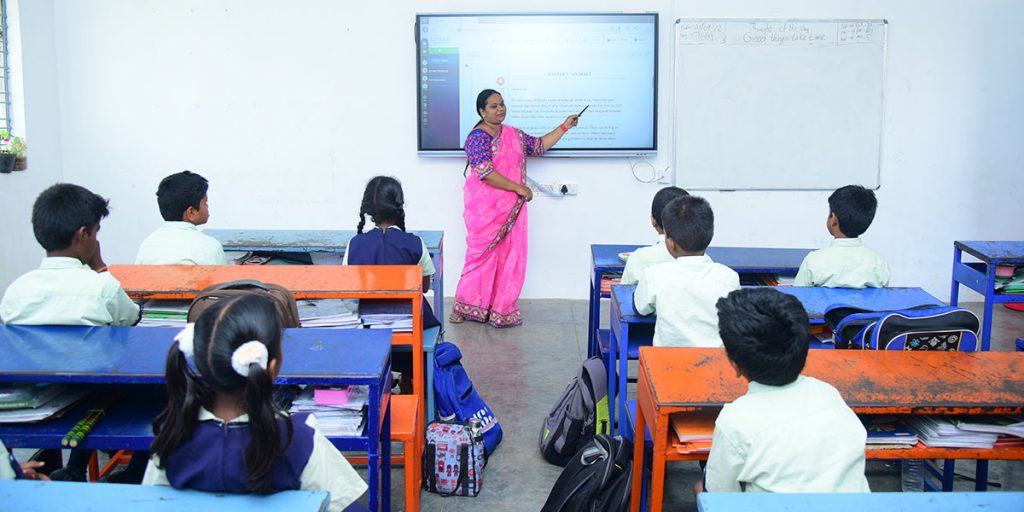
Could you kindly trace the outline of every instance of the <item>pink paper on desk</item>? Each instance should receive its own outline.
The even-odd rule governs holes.
[[[314,389],[314,402],[318,405],[335,405],[339,406],[347,404],[348,400],[348,389]]]

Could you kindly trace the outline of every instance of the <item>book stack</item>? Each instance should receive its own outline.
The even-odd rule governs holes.
[[[904,422],[894,416],[866,416],[861,418],[867,432],[866,446],[870,449],[895,449],[910,448],[918,444],[919,438]]]
[[[68,408],[86,396],[91,388],[80,386],[72,387],[62,384],[0,384],[0,423],[29,423],[36,422],[60,415]]]
[[[991,449],[996,443],[998,435],[994,433],[960,429],[952,417],[940,416],[909,416],[904,420],[918,435],[924,444],[931,447],[978,448]]]
[[[966,431],[992,433],[999,436],[995,443],[995,447],[1024,446],[1024,415],[1016,416],[988,415],[980,415],[976,416],[960,416],[949,418],[960,429]]]
[[[997,274],[995,278],[995,292],[1005,294],[1024,294],[1024,267],[1014,267],[1011,265],[1001,265],[997,267]]]
[[[411,308],[411,303],[407,300],[362,300],[359,304],[359,316],[365,326],[372,329],[390,329],[396,332],[409,332],[413,331]]]
[[[319,300],[302,300],[297,303],[301,327],[332,328],[339,329],[360,328],[362,325],[358,311],[359,303],[357,299],[321,299]]]
[[[316,418],[319,429],[325,436],[356,436],[361,435],[365,427],[366,419],[366,409],[368,401],[368,386],[351,386],[327,389],[315,389],[311,386],[306,386],[292,402],[290,413],[297,413],[307,412],[313,414]]]
[[[173,327],[184,328],[187,322],[187,318],[189,307],[192,301],[184,300],[157,300],[149,300],[142,304],[142,316],[137,326],[156,327]]]
[[[622,276],[622,272],[616,271],[607,271],[602,273],[600,284],[600,291],[604,294],[610,294],[612,285],[620,284]]]
[[[710,453],[717,412],[693,412],[695,413],[676,414],[671,417],[672,426],[677,438],[673,444],[677,452],[682,454],[701,453]]]

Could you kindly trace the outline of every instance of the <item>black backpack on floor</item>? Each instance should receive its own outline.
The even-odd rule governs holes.
[[[633,467],[632,460],[634,444],[618,436],[612,437],[599,433],[575,455],[569,461],[550,492],[541,512],[625,512],[629,510]]]

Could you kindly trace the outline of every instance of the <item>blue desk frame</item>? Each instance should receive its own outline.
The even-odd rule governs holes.
[[[1004,303],[1024,303],[1024,295],[1004,295],[995,293],[995,273],[997,265],[1017,265],[1024,266],[1024,242],[998,241],[955,241],[951,284],[950,305],[958,305],[959,289],[961,284],[985,296],[981,340],[982,351],[988,351],[990,347],[993,305]],[[961,260],[963,251],[979,259],[980,263],[966,263]]]
[[[759,274],[769,273],[783,275],[795,275],[804,258],[812,249],[763,248],[709,247],[706,252],[714,261],[726,265],[741,274]],[[600,328],[601,298],[611,297],[601,293],[601,278],[605,272],[621,272],[626,265],[619,257],[620,253],[633,251],[644,246],[634,245],[625,245],[591,244],[591,263],[588,326],[588,358],[602,353],[602,347],[609,344],[609,332]]]
[[[104,327],[0,326],[0,382],[43,382],[116,385],[150,385],[150,389],[164,385],[166,353],[179,329],[155,327]],[[283,341],[284,363],[276,384],[365,385],[369,387],[367,427],[362,435],[354,437],[330,437],[331,442],[342,451],[366,451],[368,461],[370,510],[390,510],[390,377],[391,330],[306,329],[286,329]],[[155,400],[149,394],[142,396],[126,396],[119,405],[108,413],[81,445],[85,449],[148,450],[153,439],[151,421],[163,406],[162,400]],[[0,426],[0,437],[9,448],[60,448],[60,440],[92,405],[87,399],[60,418],[35,424],[12,424]]]
[[[245,251],[311,253],[318,252],[344,254],[350,241],[356,234],[356,230],[268,230],[246,229],[206,229],[204,233],[218,240],[226,251]],[[445,321],[444,304],[444,258],[443,251],[444,231],[416,231],[412,233],[421,237],[426,245],[436,271],[432,280],[433,302],[434,312],[443,330]]]
[[[991,512],[1013,512],[1024,510],[1024,492],[1002,492],[988,493],[962,492],[937,494],[915,492],[843,493],[791,494],[779,493],[701,493],[697,498],[697,512],[728,512],[756,510],[762,512],[872,511],[899,512],[968,512],[977,510]]]
[[[617,433],[632,440],[634,435],[626,421],[615,423],[615,417],[624,418],[632,405],[627,402],[628,360],[638,358],[639,347],[652,345],[656,315],[641,315],[636,312],[633,301],[634,285],[613,285],[611,297],[611,318],[610,341],[608,345],[609,356],[607,364],[610,424],[617,426]],[[833,304],[843,304],[870,309],[901,309],[928,304],[942,305],[942,301],[919,288],[879,288],[855,289],[787,286],[774,289],[797,297],[803,305],[812,324],[822,324],[824,311]]]

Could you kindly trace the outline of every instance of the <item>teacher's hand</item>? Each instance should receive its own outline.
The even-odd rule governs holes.
[[[528,202],[532,200],[533,196],[533,192],[529,187],[523,186],[519,186],[516,191],[517,195],[523,198]]]
[[[579,115],[575,114],[571,114],[573,115],[568,116],[562,125],[571,128],[576,127],[579,119]]]

